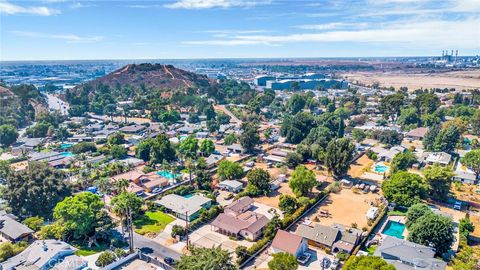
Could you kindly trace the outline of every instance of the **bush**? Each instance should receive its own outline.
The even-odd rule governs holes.
[[[44,219],[42,217],[34,216],[35,217],[30,217],[26,219],[25,219],[23,223],[28,227],[34,231],[38,231],[42,227],[44,223]]]
[[[128,254],[125,250],[120,248],[116,248],[114,251],[114,253],[118,259],[119,259],[126,256]]]
[[[97,150],[95,143],[89,142],[81,142],[74,145],[70,148],[70,151],[75,154],[78,154],[88,152],[96,152]]]
[[[175,224],[176,225],[173,225],[171,233],[171,237],[173,238],[177,236],[177,235],[181,236],[185,234],[185,228],[179,225]]]
[[[106,252],[101,253],[95,263],[96,266],[100,267],[104,267],[114,262],[115,260],[115,256],[112,252],[108,251],[104,251]]]
[[[341,261],[345,261],[349,256],[349,254],[344,252],[341,252],[337,253],[336,257]]]

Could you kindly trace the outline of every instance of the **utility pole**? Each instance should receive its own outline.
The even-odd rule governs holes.
[[[186,236],[186,247],[188,251],[189,249],[189,239],[188,235],[189,237],[188,224],[188,211],[186,211],[185,214],[186,228],[185,226],[186,230],[185,228]]]

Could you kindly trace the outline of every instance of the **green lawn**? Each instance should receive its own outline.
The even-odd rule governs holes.
[[[175,218],[160,211],[155,212],[147,212],[142,216],[138,218],[134,221],[135,231],[140,234],[157,233],[162,232],[166,225],[175,220]]]
[[[108,248],[107,244],[101,244],[98,247],[94,245],[90,248],[89,248],[86,246],[78,245],[74,245],[74,246],[79,249],[74,253],[78,256],[87,256],[95,254],[103,251],[107,249]]]

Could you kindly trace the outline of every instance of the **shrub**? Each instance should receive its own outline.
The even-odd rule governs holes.
[[[104,251],[106,252],[101,253],[95,263],[96,266],[100,267],[104,267],[110,264],[115,261],[115,256],[112,252],[108,251]]]
[[[120,259],[121,258],[127,255],[128,254],[125,250],[120,248],[116,248],[114,251],[114,253],[116,256],[116,257]]]
[[[40,230],[40,229],[44,223],[44,219],[42,217],[34,216],[35,217],[30,217],[26,219],[25,219],[23,223],[28,227],[34,231],[36,231]]]
[[[175,224],[176,225],[173,225],[171,233],[172,238],[176,237],[177,235],[181,236],[185,234],[185,228],[179,225]]]

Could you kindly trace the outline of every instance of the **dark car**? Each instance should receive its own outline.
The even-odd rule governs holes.
[[[171,266],[175,265],[175,263],[176,263],[174,259],[170,257],[165,257],[164,260],[165,263]]]
[[[331,261],[329,258],[325,257],[324,257],[321,263],[321,264],[324,269],[328,269],[329,265],[330,267]]]

